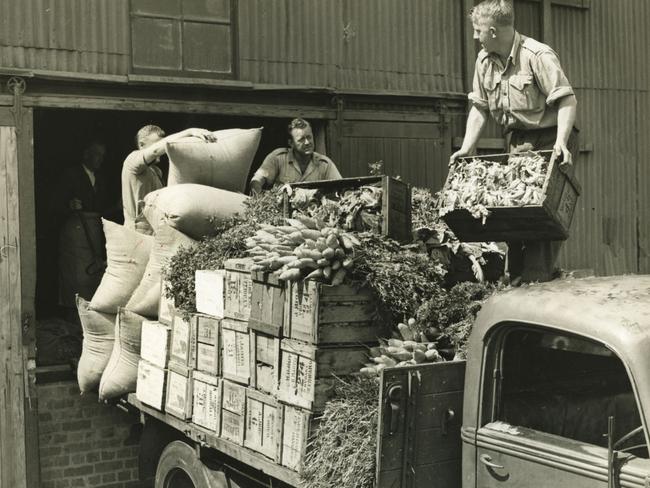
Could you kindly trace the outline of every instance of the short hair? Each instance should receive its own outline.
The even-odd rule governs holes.
[[[287,133],[291,139],[292,135],[291,132],[295,129],[302,129],[311,128],[311,125],[305,120],[301,118],[295,118],[288,124],[287,129]]]
[[[477,22],[483,18],[490,18],[496,25],[503,26],[510,26],[514,25],[514,11],[513,0],[484,0],[470,10],[469,16],[472,22]]]
[[[147,125],[139,129],[136,135],[135,141],[136,143],[136,147],[139,147],[139,143],[141,139],[150,135],[155,134],[163,138],[165,137],[165,132],[159,127],[155,125]]]

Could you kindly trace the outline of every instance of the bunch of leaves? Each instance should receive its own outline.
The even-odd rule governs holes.
[[[385,323],[394,324],[407,320],[414,315],[421,303],[440,290],[446,272],[439,262],[425,254],[401,246],[396,241],[370,233],[359,234],[360,245],[357,247],[351,275],[353,281],[372,290],[378,301],[378,315]]]
[[[249,198],[246,202],[243,214],[218,223],[215,229],[215,236],[206,238],[189,247],[180,249],[170,260],[163,273],[166,283],[165,293],[168,298],[172,299],[176,308],[187,313],[192,313],[196,311],[195,293],[195,270],[210,269],[221,269],[226,259],[246,257],[246,239],[252,237],[262,224],[267,224],[277,225],[283,221],[282,213],[281,196],[278,190],[271,190]]]
[[[439,334],[439,341],[445,341],[451,344],[456,350],[460,357],[464,357],[467,343],[475,317],[481,308],[484,301],[498,289],[498,285],[486,283],[463,282],[453,286],[450,290],[443,289],[422,303],[415,316],[418,324],[428,332],[432,330],[435,335]]]
[[[429,189],[417,187],[412,187],[411,207],[412,229],[415,230],[421,228],[432,228],[440,223],[438,212],[437,203],[435,198]]]
[[[337,377],[334,396],[326,405],[315,434],[310,438],[307,455],[304,460],[301,486],[305,488],[331,488],[335,487],[358,488],[373,488],[376,465],[376,444],[378,424],[378,405],[379,383],[376,378],[357,377],[343,380]]]

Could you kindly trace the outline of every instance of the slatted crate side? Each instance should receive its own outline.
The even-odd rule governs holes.
[[[250,385],[254,388],[274,396],[277,396],[278,381],[278,377],[280,366],[280,339],[271,335],[254,330],[250,330],[250,359],[251,357],[250,370],[251,376],[250,381]]]
[[[309,440],[316,433],[319,423],[319,415],[311,411],[288,405],[283,405],[282,410],[282,435],[281,456],[280,463],[284,466],[298,472],[302,472],[303,463],[307,453]]]
[[[220,421],[221,397],[222,385],[220,379],[214,376],[197,371],[193,372],[193,399],[192,422],[213,432],[219,433],[220,427]]]
[[[136,388],[136,396],[141,402],[154,408],[162,411],[165,402],[166,384],[166,370],[148,362],[142,358],[138,364],[138,374]]]
[[[192,390],[192,370],[184,365],[177,364],[170,362],[169,366],[166,393],[165,411],[183,420],[187,420],[191,418],[193,401]]]
[[[332,347],[319,347],[290,339],[283,339],[281,343],[281,356],[279,378],[278,399],[289,404],[320,412],[332,393],[335,380],[332,375],[343,376],[358,372],[368,358],[368,350],[366,346],[348,345]]]
[[[196,348],[196,370],[217,376],[220,375],[221,352],[219,346],[220,345],[205,344],[198,341]]]
[[[187,317],[182,314],[177,312],[173,318],[171,332],[170,361],[189,367],[194,367],[196,359],[196,322]]]
[[[225,305],[224,316],[228,318],[249,321],[251,310],[252,288],[251,269],[253,263],[252,259],[244,258],[225,260],[224,267],[226,271],[225,278]]]
[[[203,314],[194,314],[193,317],[196,322],[197,338],[197,342],[207,344],[218,345],[221,319]]]
[[[164,325],[171,326],[172,324],[173,317],[176,312],[175,305],[173,299],[167,297],[166,291],[168,286],[168,282],[163,278],[161,278],[161,292],[158,311],[158,321]]]
[[[368,185],[380,187],[382,191],[381,216],[381,234],[402,242],[408,242],[412,241],[411,224],[411,190],[410,185],[396,178],[387,176],[370,176],[364,177],[343,178],[338,180],[319,181],[295,183],[290,186],[294,188],[318,189],[324,193],[349,190]],[[285,192],[284,201],[284,211],[286,217],[291,216],[292,210],[288,196]]]
[[[222,395],[220,412],[221,418],[221,422],[220,437],[236,443],[243,446],[244,440],[245,422],[246,388],[242,386],[227,380],[223,380],[221,393]]]
[[[167,362],[169,358],[169,350],[170,334],[171,330],[168,326],[156,321],[143,321],[141,329],[141,347],[140,354],[141,358],[158,367],[163,369],[167,366]]]
[[[248,326],[247,322],[231,319],[223,319],[221,326],[222,360],[221,369],[224,378],[247,385],[249,384],[250,378],[250,340]]]
[[[286,290],[285,283],[281,281],[273,274],[256,271],[251,273],[252,283],[251,314],[249,321],[250,328],[276,336],[281,337],[283,333],[283,329],[285,318],[284,307],[285,309],[285,296]]]
[[[377,319],[376,301],[371,291],[366,288],[359,288],[348,285],[330,286],[310,280],[299,282],[290,284],[285,307],[286,315],[285,323],[288,330],[286,337],[314,344],[370,343],[377,342],[378,338],[386,334]]]
[[[251,388],[247,388],[246,393],[246,414],[244,442],[244,446],[260,453],[278,462],[280,461],[280,449],[282,426],[281,411],[281,406],[273,397],[254,390]]]
[[[196,308],[198,312],[218,318],[223,318],[225,310],[225,270],[197,270],[195,273],[195,282]]]

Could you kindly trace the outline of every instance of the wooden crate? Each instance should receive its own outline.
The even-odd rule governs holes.
[[[290,184],[292,188],[298,188],[317,189],[326,194],[358,188],[362,186],[376,186],[382,188],[381,217],[381,234],[401,242],[408,242],[412,241],[411,218],[411,189],[410,185],[393,177],[385,176],[371,176],[365,177],[344,178],[337,180],[315,181]],[[288,196],[285,192],[284,201],[284,211],[286,217],[290,216],[292,211]]]
[[[219,318],[224,318],[225,302],[225,270],[196,270],[195,275],[196,310],[201,313]]]
[[[194,314],[193,316],[196,323],[197,338],[197,342],[206,344],[219,345],[219,334],[221,319],[202,314]]]
[[[276,396],[278,387],[278,375],[280,367],[280,339],[272,335],[250,329],[250,384],[253,388],[271,395]]]
[[[225,260],[224,266],[226,271],[225,278],[225,307],[224,316],[229,318],[248,321],[250,317],[252,289],[251,268],[253,263],[252,259],[243,258]]]
[[[250,380],[250,342],[248,326],[247,322],[231,319],[223,319],[221,323],[222,358],[221,371],[224,378],[246,385],[248,385]]]
[[[288,405],[283,405],[282,420],[282,435],[281,456],[280,463],[284,466],[301,473],[304,459],[307,452],[308,444],[309,439],[315,434],[319,424],[318,415],[311,411]]]
[[[158,316],[158,320],[159,322],[168,326],[171,326],[173,318],[173,316],[176,312],[174,304],[173,299],[167,298],[165,291],[167,286],[167,282],[161,277],[161,294],[159,303]]]
[[[273,274],[256,271],[251,273],[252,283],[252,291],[251,310],[249,322],[249,328],[267,333],[278,337],[282,336],[285,317],[285,282],[279,280],[277,276]]]
[[[138,364],[138,373],[136,389],[136,396],[141,402],[154,408],[162,411],[165,402],[166,382],[166,373],[165,369],[156,366],[141,358]]]
[[[143,321],[141,329],[141,347],[140,354],[141,358],[154,365],[163,369],[167,367],[167,362],[169,357],[170,327],[159,322],[155,321]]]
[[[273,397],[254,390],[251,388],[246,388],[246,395],[245,430],[244,437],[244,446],[260,453],[268,457],[277,462],[280,462],[280,450],[282,426],[282,421],[281,417],[282,411],[281,406]]]
[[[310,280],[290,284],[285,307],[287,317],[285,321],[285,336],[294,339],[314,344],[373,343],[387,334],[376,318],[376,303],[371,291],[366,288],[358,289],[349,285],[340,285],[336,286],[326,285]]]
[[[242,445],[244,442],[245,422],[246,388],[242,386],[224,379],[222,383],[221,421],[220,437]]]
[[[351,345],[344,345],[333,347],[319,347],[290,339],[283,339],[281,343],[278,399],[288,404],[319,412],[323,409],[325,403],[331,396],[336,379],[331,375],[342,376],[358,372],[368,358],[368,350],[367,346]]]
[[[442,217],[459,239],[466,242],[495,241],[526,241],[549,240],[564,240],[568,238],[574,212],[581,189],[575,178],[560,171],[558,164],[554,163],[549,166],[543,188],[544,196],[541,204],[512,207],[489,207],[490,214],[482,225],[481,219],[476,219],[465,209],[456,209]],[[498,154],[480,157],[493,161],[507,161],[508,154]],[[548,159],[550,151],[539,151]]]
[[[218,433],[220,429],[221,388],[221,382],[218,377],[198,371],[194,371],[192,376],[193,386],[193,397],[192,422],[213,432]]]
[[[216,376],[221,375],[221,349],[220,332],[221,320],[210,316],[199,314],[192,316],[196,323],[196,369]]]
[[[191,419],[192,414],[192,406],[193,402],[192,391],[192,370],[187,366],[170,362],[167,381],[165,411],[183,420]]]
[[[196,359],[196,321],[189,318],[185,318],[182,314],[177,312],[173,317],[171,334],[170,361],[189,367],[194,367]]]

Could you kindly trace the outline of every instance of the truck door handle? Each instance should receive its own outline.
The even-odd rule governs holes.
[[[393,385],[388,388],[386,397],[388,405],[387,412],[389,416],[388,422],[389,426],[389,435],[394,434],[398,429],[398,425],[400,413],[400,409],[402,388],[401,385]]]
[[[493,469],[504,469],[504,466],[491,462],[491,457],[487,454],[482,454],[479,459],[480,459],[481,463]]]

